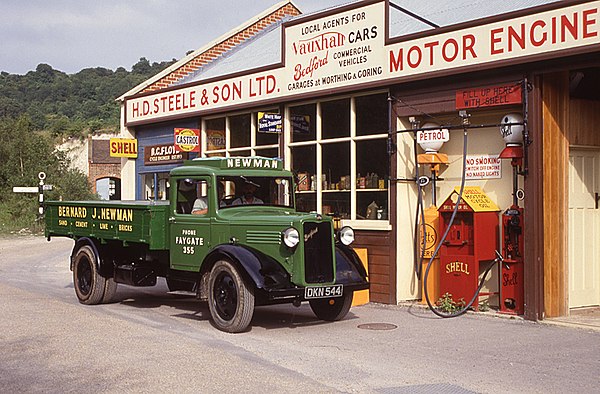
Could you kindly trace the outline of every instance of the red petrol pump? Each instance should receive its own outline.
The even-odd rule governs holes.
[[[456,188],[439,208],[440,218],[440,231],[446,231],[450,227],[446,238],[442,243],[440,250],[440,294],[450,293],[454,301],[462,299],[466,302],[474,297],[479,287],[480,270],[482,263],[490,263],[496,259],[497,242],[499,233],[498,218],[499,207],[477,186],[466,186],[463,191],[462,198],[458,201],[460,188]],[[475,297],[472,307],[477,310],[479,297]],[[450,222],[451,216],[459,202],[454,221]],[[479,293],[480,297],[491,293]]]
[[[506,143],[505,149],[500,153],[499,158],[504,159],[510,159],[513,171],[513,204],[501,215],[502,229],[502,251],[503,259],[500,272],[500,313],[523,315],[524,309],[523,256],[524,252],[523,235],[523,210],[518,204],[521,192],[518,186],[518,178],[519,170],[522,166],[523,154],[523,118],[518,114],[508,114],[502,118],[501,133]]]

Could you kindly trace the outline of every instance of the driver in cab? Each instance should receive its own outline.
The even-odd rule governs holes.
[[[242,196],[237,198],[233,201],[231,205],[234,206],[241,205],[264,204],[264,202],[259,198],[255,196],[256,191],[258,185],[254,184],[255,183],[245,182],[242,191]]]

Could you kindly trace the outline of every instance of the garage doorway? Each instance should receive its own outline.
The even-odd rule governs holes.
[[[600,189],[600,150],[571,148],[569,160],[569,242],[569,308],[600,305]]]

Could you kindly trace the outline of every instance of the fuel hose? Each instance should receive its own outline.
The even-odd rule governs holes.
[[[460,189],[457,200],[447,227],[442,237],[428,263],[423,276],[423,285],[425,298],[428,306],[433,313],[438,316],[444,318],[448,318],[457,317],[465,313],[473,304],[478,297],[485,281],[488,273],[497,262],[502,260],[502,256],[496,251],[497,257],[484,272],[482,278],[476,291],[471,300],[459,310],[448,314],[440,312],[431,302],[429,296],[427,283],[429,272],[434,260],[447,237],[456,216],[461,201],[466,179],[466,158],[468,138],[466,119],[466,117],[463,122],[463,150],[462,173]]]

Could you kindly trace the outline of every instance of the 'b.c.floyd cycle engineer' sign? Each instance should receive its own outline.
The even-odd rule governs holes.
[[[126,124],[144,123],[170,117],[195,114],[235,106],[273,101],[298,95],[318,95],[320,91],[353,87],[384,85],[408,78],[418,78],[430,75],[459,72],[465,68],[490,66],[497,62],[523,62],[527,59],[553,56],[565,50],[584,52],[600,44],[600,1],[567,6],[486,24],[438,33],[432,29],[431,34],[404,41],[386,40],[386,1],[371,1],[357,4],[355,8],[344,7],[339,13],[312,16],[284,25],[284,38],[285,64],[266,71],[250,72],[246,75],[187,86],[180,89],[126,98]]]

